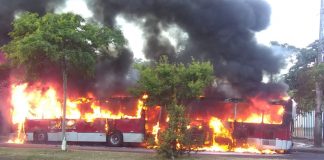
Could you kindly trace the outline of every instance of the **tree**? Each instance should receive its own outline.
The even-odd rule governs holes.
[[[315,97],[316,95],[314,90],[315,88],[315,80],[320,76],[319,72],[321,71],[320,66],[315,66],[315,61],[318,51],[318,43],[317,41],[305,48],[298,49],[296,57],[297,60],[295,64],[290,68],[289,73],[285,75],[285,81],[289,86],[290,91],[289,92],[291,96],[295,99],[298,104],[299,108],[302,112],[307,112],[313,110],[315,106]]]
[[[188,124],[188,120],[185,115],[186,106],[186,102],[191,99],[198,98],[203,92],[206,86],[210,85],[213,80],[213,68],[211,63],[194,61],[192,63],[185,65],[181,63],[175,64],[169,63],[166,57],[162,57],[160,61],[152,65],[148,64],[137,64],[136,68],[138,69],[140,75],[137,86],[132,89],[132,92],[137,96],[144,94],[150,95],[147,101],[148,105],[157,105],[163,106],[167,113],[169,118],[167,128],[161,135],[160,141],[158,149],[159,153],[164,154],[166,157],[173,158],[183,153],[186,148],[186,139],[185,134]]]
[[[297,56],[297,62],[290,70],[286,77],[286,82],[289,84],[293,98],[298,102],[301,110],[306,111],[315,110],[314,137],[314,145],[318,147],[322,146],[322,104],[324,85],[324,64],[319,62],[318,56],[320,46],[319,41],[316,41],[308,47],[300,50]]]
[[[67,86],[67,79],[68,73],[78,72],[86,77],[92,77],[94,73],[96,61],[98,57],[110,54],[124,46],[125,41],[120,30],[104,27],[94,23],[87,23],[81,16],[70,13],[60,14],[56,14],[48,13],[42,17],[37,14],[27,12],[20,15],[13,23],[13,31],[9,33],[12,40],[6,45],[4,45],[1,49],[7,53],[7,57],[14,66],[24,66],[26,69],[26,74],[27,80],[32,80],[37,79],[38,75],[47,68],[57,66],[63,74],[63,121],[62,123],[63,143],[65,138],[65,114]],[[66,151],[66,146],[62,144],[62,149]]]

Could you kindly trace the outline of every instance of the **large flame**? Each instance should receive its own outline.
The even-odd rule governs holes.
[[[234,152],[243,153],[255,153],[264,154],[262,153],[268,154],[272,154],[276,152],[268,149],[258,149],[257,147],[246,144],[244,146],[240,147],[234,147],[233,149],[230,143],[234,142],[233,141],[233,138],[230,130],[228,129],[227,128],[221,120],[215,117],[212,117],[209,122],[209,125],[213,131],[213,144],[210,146],[201,148],[201,150],[211,151],[226,152],[230,151]],[[216,141],[217,138],[222,139],[223,143],[221,144],[217,142]],[[226,143],[227,140],[227,145]]]
[[[215,117],[212,117],[209,122],[209,125],[212,130],[213,128],[213,142],[214,142],[211,147],[205,148],[206,150],[213,151],[228,151],[230,150],[229,145],[219,144],[214,141],[217,137],[224,139],[225,139],[232,142],[233,140],[233,139],[230,132],[223,124],[221,120]]]
[[[276,124],[281,124],[282,122],[284,111],[284,106],[277,104],[272,104],[265,100],[257,98],[250,98],[250,103],[240,104],[233,104],[234,110],[233,108],[233,113],[226,115],[227,118],[221,120],[215,117],[211,117],[209,120],[209,126],[213,131],[213,143],[211,146],[202,148],[203,150],[212,151],[219,151],[223,152],[230,151],[237,152],[260,153],[264,153],[271,154],[276,152],[266,149],[265,150],[259,149],[257,147],[246,144],[242,146],[238,147],[232,146],[231,143],[233,143],[232,131],[228,128],[232,128],[223,124],[230,124],[227,122],[235,122],[253,123]],[[243,107],[239,106],[243,104]]]
[[[29,89],[27,83],[23,83],[25,84],[13,85],[12,84],[11,93],[12,91],[11,102],[13,108],[12,111],[12,123],[17,126],[17,133],[16,137],[8,141],[10,143],[24,143],[25,139],[24,128],[24,123],[26,119],[50,119],[61,118],[62,112],[62,106],[58,96],[54,87],[50,86],[45,89],[35,88]],[[137,109],[135,115],[127,115],[121,112],[115,113],[111,112],[110,110],[100,106],[96,101],[92,101],[86,98],[80,98],[76,100],[67,99],[66,118],[71,119],[84,119],[88,122],[92,122],[97,118],[108,118],[113,119],[126,118],[133,119],[137,118],[141,118],[141,113],[144,108],[144,104],[143,100],[138,100]],[[91,107],[91,111],[81,113],[79,105],[84,103],[90,103]]]
[[[241,112],[237,113],[237,117],[233,117],[228,118],[228,121],[233,122],[235,119],[237,122],[254,123],[277,124],[282,124],[282,117],[284,113],[284,107],[281,105],[270,104],[268,101],[261,99],[255,98],[251,98],[251,104],[250,102],[248,107],[244,106],[246,108],[245,112]]]
[[[158,121],[157,124],[153,126],[152,134],[154,137],[154,141],[157,145],[159,143],[158,138],[158,133],[160,129],[160,124]]]
[[[227,152],[225,151],[258,153],[275,153],[270,150],[261,150],[253,146],[249,146],[248,144],[238,147],[232,145],[235,140],[232,136],[233,129],[229,125],[234,124],[230,122],[258,123],[273,124],[281,124],[284,111],[284,107],[280,105],[271,104],[264,100],[256,98],[251,98],[249,103],[242,106],[235,104],[237,111],[231,113],[227,113],[222,119],[214,117],[200,117],[199,120],[207,121],[209,126],[213,133],[211,146],[206,147],[202,147],[201,150]],[[51,119],[62,118],[62,103],[54,87],[50,85],[44,89],[40,87],[30,87],[26,82],[25,84],[13,85],[11,89],[12,122],[17,128],[17,133],[16,137],[7,142],[12,143],[24,143],[25,139],[24,128],[24,123],[26,119]],[[137,110],[131,114],[127,114],[121,111],[113,111],[108,108],[103,106],[99,101],[94,100],[93,95],[89,92],[88,98],[82,97],[73,100],[69,98],[67,99],[66,118],[71,119],[83,119],[88,122],[92,122],[97,118],[101,118],[118,119],[122,118],[135,119],[142,117],[142,109],[146,110],[145,101],[148,97],[145,93],[141,99],[137,100]],[[164,119],[165,123],[169,121],[169,117],[163,118],[161,115],[161,107],[156,106],[154,110],[154,114],[149,113],[150,117],[146,117],[147,122],[151,123],[153,125],[147,127],[151,132],[154,137],[155,144],[158,144],[158,133],[161,128],[163,123],[160,119]],[[88,104],[89,110],[83,111],[81,105]],[[152,116],[153,117],[159,120],[154,122]],[[201,124],[198,129],[202,129]],[[191,129],[190,125],[186,128]],[[240,110],[240,108],[245,110]],[[155,114],[159,112],[160,114]]]

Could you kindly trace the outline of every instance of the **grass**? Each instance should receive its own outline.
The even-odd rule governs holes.
[[[66,152],[63,152],[57,149],[44,149],[22,148],[12,148],[0,147],[0,159],[13,160],[163,160],[163,158],[151,153],[135,153],[123,152],[101,151],[88,151],[70,150]],[[219,155],[192,155],[191,157],[185,156],[179,159],[182,160],[247,160],[252,158],[234,157],[226,157]]]
[[[72,151],[70,150],[66,152],[63,152],[57,149],[43,149],[21,148],[2,148],[1,146],[0,151],[0,159],[5,158],[3,159],[16,160],[91,160],[115,160],[119,159],[126,160],[135,160],[150,159],[154,159],[154,154],[150,154],[130,153],[120,152],[98,151]]]

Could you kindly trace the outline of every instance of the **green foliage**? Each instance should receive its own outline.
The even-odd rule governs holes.
[[[318,50],[318,41],[312,43],[308,48],[299,49],[297,56],[297,61],[295,65],[291,68],[289,72],[285,77],[285,82],[289,85],[290,89],[290,94],[296,101],[298,103],[299,109],[306,112],[314,109],[315,105],[315,95],[316,97],[315,88],[315,81],[321,82],[322,90],[324,85],[323,86],[324,79],[323,75],[324,75],[324,64],[316,65],[315,60],[317,58]]]
[[[202,94],[205,87],[211,83],[213,79],[213,68],[210,62],[202,62],[194,61],[187,65],[181,64],[170,64],[166,57],[162,57],[160,61],[151,65],[147,63],[141,63],[135,64],[135,68],[138,70],[140,75],[137,86],[131,89],[131,91],[134,95],[139,96],[143,95],[145,93],[149,95],[148,104],[150,105],[154,105],[158,104],[162,106],[166,106],[170,104],[175,101],[176,104],[183,104],[184,100],[195,98]]]
[[[13,22],[13,30],[10,34],[11,40],[9,44],[3,46],[1,49],[5,51],[10,61],[16,66],[24,66],[26,69],[27,76],[34,78],[43,70],[49,67],[62,67],[63,59],[66,59],[67,72],[79,72],[86,77],[90,77],[93,76],[96,62],[98,56],[103,56],[111,53],[110,48],[115,48],[115,50],[121,47],[126,43],[120,31],[97,25],[99,24],[87,23],[81,16],[70,13],[60,14],[55,14],[49,13],[42,17],[37,14],[28,12],[23,14]]]
[[[324,64],[320,64],[316,66],[314,68],[313,66],[312,74],[314,75],[314,79],[319,82],[322,88],[324,88]]]
[[[140,77],[138,81],[138,85],[131,90],[134,95],[139,96],[145,93],[149,95],[147,102],[148,106],[157,105],[164,106],[169,117],[168,128],[163,132],[162,132],[159,140],[158,153],[159,153],[169,158],[173,158],[178,156],[191,149],[188,145],[193,145],[189,142],[187,126],[188,124],[188,119],[185,113],[186,108],[185,103],[187,100],[196,98],[203,93],[203,91],[207,85],[210,85],[213,80],[213,66],[208,62],[203,62],[193,61],[192,63],[185,65],[181,63],[179,64],[170,64],[166,57],[162,57],[160,61],[151,65],[147,63],[140,63],[135,66],[138,70],[140,74]]]
[[[158,153],[166,157],[176,157],[183,154],[186,150],[184,149],[186,148],[185,144],[187,139],[186,138],[186,134],[185,134],[187,130],[188,120],[185,116],[185,106],[173,104],[168,107],[168,113],[170,120],[168,124],[168,127],[166,131],[161,133],[160,144],[159,143]]]

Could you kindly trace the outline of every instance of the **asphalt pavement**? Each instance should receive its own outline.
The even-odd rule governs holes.
[[[261,154],[245,153],[223,152],[203,152],[193,153],[192,155],[193,157],[201,155],[222,157],[224,159],[238,158],[253,159],[260,159],[265,160],[265,159],[288,160],[324,160],[324,151],[323,153],[317,152],[319,153],[313,152],[300,152],[296,150],[290,154]],[[68,148],[70,150],[85,150],[102,151],[125,152],[145,153],[150,154],[154,154],[155,152],[154,150],[150,149],[135,147],[108,147],[101,145],[97,146],[93,146],[69,145]],[[17,148],[40,148],[59,149],[61,145],[57,144],[16,144],[0,143],[0,147]],[[0,155],[0,160],[2,160],[1,157]]]
[[[320,153],[324,154],[324,145],[323,143],[322,147],[315,147],[313,146],[314,142],[312,139],[296,138],[294,138],[293,141],[294,146],[293,147],[293,151],[296,152],[307,152],[316,153]],[[324,156],[323,159],[324,160]]]
[[[253,159],[260,159],[265,160],[265,159],[288,160],[324,160],[324,147],[317,148],[312,145],[314,141],[306,139],[294,139],[294,146],[292,154],[263,154],[245,153],[223,152],[207,152],[207,151],[195,153],[192,154],[193,157],[201,155],[222,157],[224,159],[238,158]],[[141,147],[108,147],[101,144],[97,145],[89,144],[84,144],[80,145],[80,144],[74,145],[76,144],[72,144],[68,145],[68,150],[85,150],[102,151],[125,152],[130,152],[141,153],[154,154],[155,152],[154,150]],[[0,143],[0,147],[15,148],[39,148],[60,149],[60,143],[44,144],[34,144],[30,143],[22,144],[9,144],[4,142]],[[1,157],[0,155],[0,160],[2,160]]]

